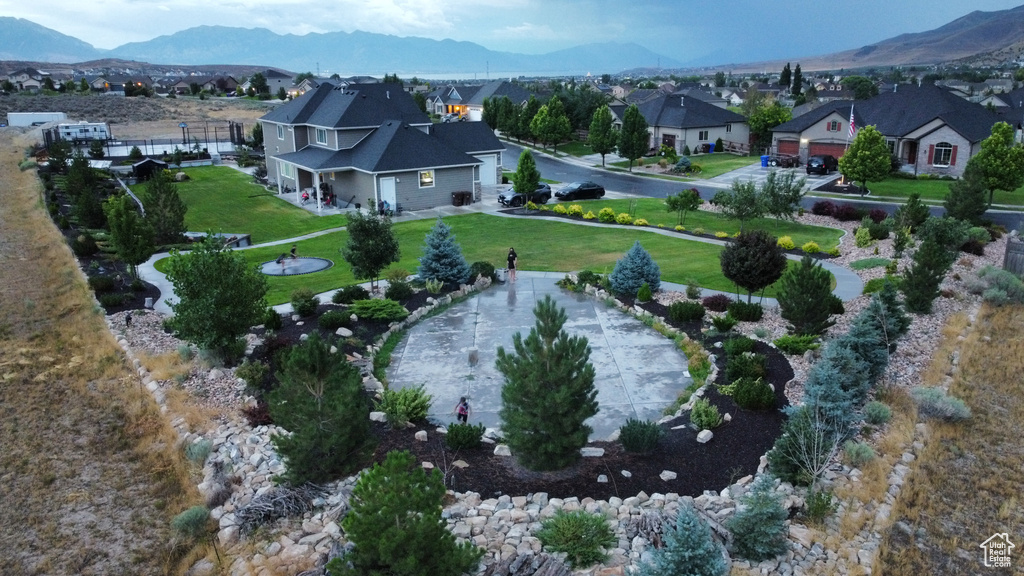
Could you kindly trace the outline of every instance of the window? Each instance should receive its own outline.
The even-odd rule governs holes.
[[[321,128],[317,128],[315,133],[316,143],[318,144],[327,145],[327,133],[326,129]]]
[[[896,141],[892,139],[888,139],[887,144],[889,151],[891,155],[895,155],[896,151]]]
[[[826,126],[826,130],[830,132],[836,132],[840,131],[841,127],[841,122],[834,120],[829,122],[828,122]]]
[[[424,170],[419,172],[419,188],[429,188],[434,186],[434,170]]]
[[[294,166],[290,164],[284,163],[282,162],[280,165],[280,172],[282,176],[290,179],[294,179]]]
[[[701,141],[705,141],[709,140],[709,131],[707,130],[701,130],[698,134],[698,140]]]
[[[283,140],[285,136],[284,135],[284,126],[279,124],[278,126],[277,124],[277,136],[279,140]]]
[[[940,142],[934,146],[933,158],[931,163],[935,166],[949,166],[951,163],[953,147],[949,142]]]
[[[731,133],[732,131],[732,124],[727,124],[725,129],[726,133]]]

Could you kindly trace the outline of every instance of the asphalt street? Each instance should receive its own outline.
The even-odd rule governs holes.
[[[565,183],[576,181],[591,180],[604,186],[608,191],[654,198],[664,198],[685,188],[698,188],[703,199],[709,199],[719,190],[728,189],[734,178],[761,180],[767,173],[767,169],[756,165],[738,170],[716,178],[706,183],[681,183],[625,173],[608,171],[580,162],[555,159],[545,154],[535,154],[534,159],[543,178],[554,180]],[[993,222],[1012,230],[1021,228],[1024,213],[1015,211],[991,210],[985,215]],[[891,214],[898,208],[899,204],[869,200],[854,197],[847,199],[825,198],[837,202],[853,203],[867,210],[881,209]],[[512,143],[504,142],[507,149],[503,156],[506,168],[514,170],[518,158],[523,148]],[[800,203],[807,210],[823,198],[813,196],[813,190]],[[825,177],[813,175],[808,177],[808,185],[824,183]],[[933,206],[929,208],[933,215],[940,216],[945,212],[941,206]],[[800,175],[805,176],[801,168]]]

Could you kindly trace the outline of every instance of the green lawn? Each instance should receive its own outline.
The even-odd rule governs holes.
[[[725,153],[715,153],[690,156],[692,163],[701,166],[702,171],[698,178],[712,178],[739,168],[751,165],[760,161],[759,157],[747,156],[741,156]],[[617,168],[628,169],[629,165],[628,161],[608,163],[608,166]],[[659,157],[643,158],[645,165],[658,162]]]
[[[250,233],[253,244],[298,236],[317,231],[345,225],[347,219],[340,215],[322,217],[290,204],[253,182],[251,177],[231,168],[219,166],[209,166],[184,169],[190,180],[177,184],[179,195],[188,207],[186,218],[186,230],[201,232]]]
[[[791,236],[796,246],[800,246],[809,241],[815,241],[823,251],[837,246],[843,232],[839,229],[807,225],[765,218],[755,220],[747,224],[746,229],[762,229],[777,237]],[[592,211],[596,214],[604,207],[612,208],[616,213],[629,212],[630,204],[634,205],[633,217],[646,219],[653,227],[663,223],[665,228],[674,229],[677,223],[677,213],[666,211],[664,199],[643,198],[632,200],[598,200],[573,202],[564,204],[580,204],[585,212]],[[739,231],[738,221],[723,219],[715,213],[700,211],[686,213],[684,228],[691,231],[701,227],[709,234],[721,231],[731,235]]]
[[[880,182],[873,182],[868,185],[872,196],[906,199],[915,192],[920,194],[922,200],[932,203],[942,203],[949,191],[949,186],[954,182],[950,180],[926,179],[913,179],[889,178]],[[994,196],[994,204],[998,204],[1014,206],[1024,206],[1024,186],[1012,192],[997,191]]]
[[[558,145],[558,152],[578,157],[589,155],[594,153],[593,151],[587,143],[579,141],[572,141]]]
[[[660,266],[663,280],[680,284],[695,278],[703,287],[729,291],[735,288],[721,273],[718,255],[722,248],[718,246],[650,233],[639,229],[623,229],[581,226],[574,224],[528,219],[505,218],[483,214],[449,217],[445,222],[453,228],[467,262],[485,260],[501,267],[509,246],[515,246],[522,270],[567,272],[586,268],[601,273],[610,273],[618,261],[638,239]],[[336,265],[327,271],[292,277],[269,277],[268,301],[273,305],[287,302],[292,291],[301,288],[322,292],[356,282],[339,251],[348,238],[344,231],[298,242],[298,253],[303,256],[316,256],[331,259]],[[394,266],[415,272],[422,249],[424,237],[434,224],[433,220],[420,220],[394,224],[401,246],[401,261]],[[239,251],[250,262],[255,264],[275,260],[283,250],[280,245]],[[166,259],[158,263],[158,269],[165,269]],[[766,295],[771,296],[775,293],[770,288]]]

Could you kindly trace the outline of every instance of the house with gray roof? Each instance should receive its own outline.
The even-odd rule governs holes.
[[[841,157],[848,146],[851,106],[856,127],[873,125],[885,136],[891,151],[902,164],[905,171],[920,174],[961,176],[968,160],[980,150],[980,143],[991,134],[992,125],[1005,119],[984,106],[964,100],[949,89],[932,85],[917,86],[900,84],[895,91],[882,93],[868,100],[828,102],[773,129],[773,147],[776,153],[798,155],[804,162],[810,155],[825,154]]]
[[[419,109],[411,95],[398,84],[371,84],[339,86],[324,83],[263,116],[260,120],[263,129],[269,181],[294,190],[329,190],[339,199],[372,205],[382,201],[411,210],[430,208],[452,202],[452,192],[473,192],[478,199],[481,186],[496,184],[500,178],[502,145],[485,124],[468,122],[436,125]]]
[[[687,146],[691,151],[704,150],[721,138],[727,150],[744,153],[749,149],[749,129],[745,117],[708,101],[698,90],[689,90],[674,94],[666,94],[637,106],[648,124],[651,137],[651,148],[655,149],[663,145],[671,146],[681,154]]]
[[[499,100],[506,96],[515,104],[521,106],[527,102],[531,94],[528,90],[516,84],[506,81],[497,80],[481,85],[449,85],[432,91],[427,97],[427,110],[432,113],[439,114],[456,113],[471,121],[481,121],[483,114],[483,104],[485,99]]]

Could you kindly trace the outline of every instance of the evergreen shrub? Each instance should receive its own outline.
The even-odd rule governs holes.
[[[88,283],[91,289],[97,294],[112,291],[114,288],[114,280],[111,276],[102,275],[100,276],[92,276],[88,278]]]
[[[627,225],[632,223],[633,219],[631,215],[627,213],[621,213],[615,216],[615,220],[617,224]]]
[[[205,534],[208,530],[209,510],[204,506],[198,505],[189,508],[173,518],[171,524],[173,530],[181,536],[190,540],[196,540]]]
[[[800,248],[807,254],[812,254],[817,253],[821,251],[819,246],[815,241],[810,241],[806,243]]]
[[[723,341],[723,349],[726,353],[728,357],[739,355],[749,352],[753,352],[755,345],[755,341],[747,336],[737,335]]]
[[[777,239],[777,245],[784,250],[791,250],[795,248],[795,244],[790,236],[783,236]]]
[[[476,261],[470,265],[470,278],[471,280],[481,276],[491,279],[493,281],[497,280],[497,276],[495,272],[495,266],[491,263],[487,261]]]
[[[627,452],[645,454],[649,454],[656,449],[659,440],[663,435],[665,431],[655,422],[630,418],[620,429],[619,440]]]
[[[788,529],[786,523],[788,519],[788,513],[782,506],[781,495],[774,491],[774,479],[766,474],[759,477],[752,486],[750,492],[741,499],[742,508],[725,524],[732,533],[735,552],[740,557],[755,562],[766,560],[783,554],[788,548]]]
[[[601,209],[598,213],[597,217],[600,222],[605,223],[614,223],[616,220],[616,215],[613,209],[607,207]]]
[[[757,303],[749,303],[738,301],[730,303],[727,308],[729,315],[742,322],[758,322],[763,316],[763,308],[761,304]]]
[[[700,300],[701,294],[701,285],[697,280],[693,279],[689,279],[685,288],[685,292],[687,299],[692,300]]]
[[[290,300],[294,312],[300,316],[307,317],[314,314],[319,304],[319,300],[310,289],[302,288],[292,292]]]
[[[821,345],[815,342],[818,337],[812,333],[807,335],[785,335],[773,341],[777,348],[785,354],[794,355],[802,355],[808,350],[816,349]]]
[[[892,411],[886,404],[876,401],[871,401],[864,406],[864,418],[867,423],[877,426],[886,424],[891,419]]]
[[[701,430],[710,430],[720,425],[723,420],[717,407],[704,398],[700,398],[694,403],[690,413],[690,421]]]
[[[844,453],[846,461],[851,467],[860,468],[875,458],[875,453],[871,446],[865,443],[849,440],[844,445]]]
[[[712,323],[716,330],[720,332],[728,332],[740,322],[737,319],[728,314],[712,318]]]
[[[341,327],[346,326],[350,323],[351,313],[341,310],[328,310],[318,318],[318,326],[322,329],[330,331],[334,331]]]
[[[283,326],[281,315],[271,307],[268,307],[263,318],[263,324],[265,329],[275,331],[273,330],[278,330]]]
[[[910,392],[918,407],[918,413],[923,416],[949,422],[956,422],[970,418],[971,411],[962,400],[948,395],[940,388],[916,387]]]
[[[728,357],[726,364],[726,378],[728,382],[732,383],[741,378],[764,378],[767,374],[767,361],[764,355],[753,353],[746,353]]]
[[[391,281],[385,291],[385,298],[396,301],[403,301],[407,300],[413,296],[415,292],[409,282],[399,282]],[[434,279],[428,279],[428,281],[434,281]]]
[[[404,427],[409,422],[425,420],[429,412],[432,396],[427,393],[422,385],[416,387],[397,389],[387,389],[383,391],[381,398],[376,405],[376,409],[386,414],[389,425],[396,428]]]
[[[653,296],[651,292],[651,288],[647,282],[643,282],[640,287],[637,293],[637,300],[640,302],[650,302]]]
[[[636,294],[645,281],[653,292],[660,290],[660,268],[653,260],[648,252],[641,245],[637,240],[627,253],[618,261],[609,277],[613,291],[617,294],[631,296]]]
[[[566,511],[558,510],[554,516],[542,522],[541,529],[536,532],[536,536],[545,548],[555,552],[565,553],[570,566],[577,569],[587,567],[604,561],[608,554],[603,550],[611,547],[618,541],[604,516],[591,514],[583,510]]]
[[[638,576],[727,576],[729,569],[721,551],[716,544],[707,525],[698,515],[691,505],[682,505],[679,510],[674,524],[666,522],[662,530],[662,547],[654,550],[648,563],[639,565]]]
[[[775,394],[771,387],[760,378],[754,379],[755,378],[744,377],[736,380],[732,385],[734,388],[732,396],[737,405],[746,410],[756,411],[769,409],[774,407],[776,402]]]
[[[365,319],[386,322],[398,321],[407,317],[410,313],[399,303],[389,299],[368,299],[354,301],[350,308],[351,312],[361,319]]]
[[[369,299],[370,295],[366,289],[357,284],[353,284],[344,287],[336,291],[332,297],[332,302],[336,304],[350,304],[357,300]]]
[[[481,444],[481,440],[485,431],[484,424],[453,423],[448,426],[445,438],[445,442],[448,447],[453,450],[469,449],[478,448]]]
[[[435,224],[427,234],[424,241],[423,254],[419,259],[418,275],[422,280],[431,279],[440,280],[446,283],[455,284],[463,284],[470,280],[471,270],[462,253],[461,247],[457,242],[451,228],[439,216]]]
[[[704,307],[698,302],[684,301],[680,302],[673,302],[668,309],[669,319],[675,322],[690,322],[700,320],[704,317],[706,312]]]

